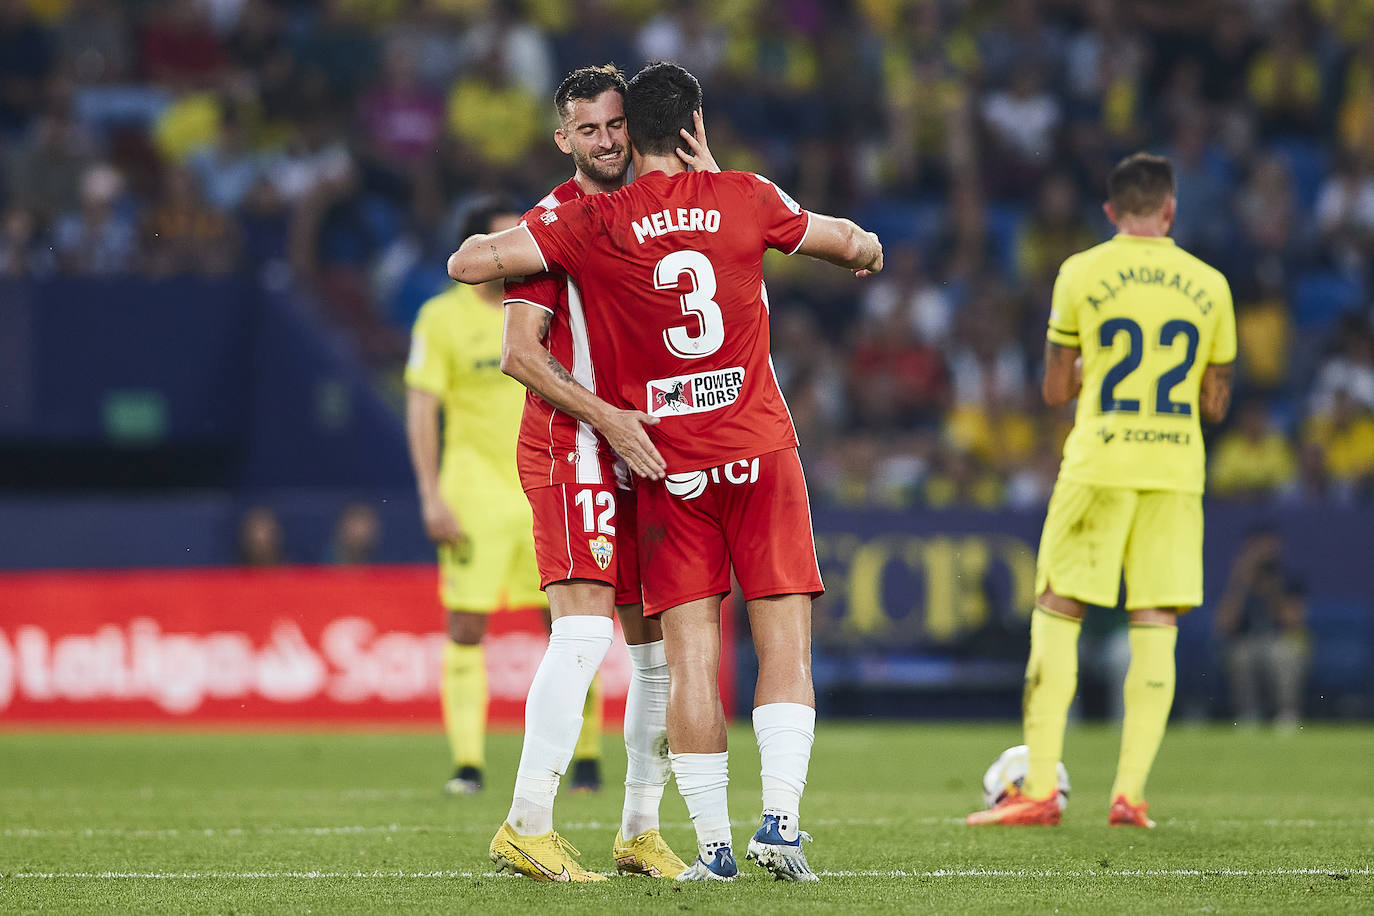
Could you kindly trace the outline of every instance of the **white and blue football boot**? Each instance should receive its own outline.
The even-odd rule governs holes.
[[[773,874],[777,880],[794,881],[819,881],[818,877],[808,864],[802,846],[803,842],[811,842],[811,835],[802,830],[794,841],[788,842],[781,837],[778,815],[764,814],[760,827],[749,842],[747,849],[747,859],[752,860]]]
[[[729,845],[716,847],[709,863],[700,854],[687,869],[677,876],[677,881],[731,881],[738,875],[738,866]]]

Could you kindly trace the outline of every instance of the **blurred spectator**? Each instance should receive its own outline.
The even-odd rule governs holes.
[[[1346,319],[1338,329],[1336,335],[1337,351],[1320,364],[1312,388],[1309,410],[1316,414],[1332,414],[1338,392],[1345,392],[1360,409],[1374,412],[1374,330],[1358,318],[1352,317]]]
[[[1238,345],[1238,362],[1242,385],[1251,391],[1276,392],[1283,385],[1289,371],[1293,332],[1291,313],[1282,269],[1272,261],[1252,265],[1252,275],[1235,276],[1233,290],[1235,296]]]
[[[1298,451],[1296,476],[1280,491],[1280,501],[1286,505],[1314,506],[1349,503],[1353,496],[1350,488],[1336,485],[1328,471],[1324,451],[1319,444],[1311,442],[1302,443]]]
[[[100,0],[72,0],[68,13],[55,29],[56,48],[62,72],[80,85],[103,85],[123,82],[132,74],[135,62],[127,13],[121,4]]]
[[[222,105],[218,119],[216,140],[213,144],[202,148],[190,157],[189,166],[194,171],[207,200],[211,205],[223,211],[232,212],[242,205],[251,188],[260,180],[264,172],[264,165],[257,154],[249,148],[243,116],[234,105]]]
[[[1374,252],[1374,177],[1367,166],[1347,158],[1322,184],[1315,207],[1315,217],[1322,241],[1335,265],[1353,274],[1367,270],[1370,255]]]
[[[54,247],[60,268],[65,272],[89,275],[107,275],[129,272],[134,268],[137,251],[137,235],[134,222],[116,203],[123,190],[123,177],[109,164],[90,167],[81,177],[80,210],[65,215],[57,222],[53,235]]]
[[[267,567],[280,565],[285,562],[282,527],[274,511],[267,507],[259,506],[247,510],[241,518],[238,533],[239,557],[242,565],[253,567]]]
[[[448,99],[447,119],[450,133],[479,158],[480,163],[500,169],[516,166],[544,136],[552,118],[551,109],[518,84],[510,80],[493,56],[489,56],[453,86]]]
[[[1042,71],[1032,64],[1023,64],[1013,73],[1007,88],[993,91],[983,100],[981,112],[989,140],[988,160],[985,164],[987,179],[1000,196],[1010,196],[1035,183],[1048,168],[1062,114],[1058,100],[1046,87]]]
[[[1215,628],[1225,654],[1232,704],[1239,722],[1258,723],[1267,704],[1273,707],[1276,726],[1295,729],[1300,722],[1302,694],[1307,675],[1309,644],[1305,626],[1306,604],[1303,586],[1282,567],[1282,541],[1274,529],[1262,526],[1251,533],[1240,549],[1215,615]]]
[[[1055,277],[1061,264],[1070,256],[1095,245],[1101,240],[1099,233],[1084,217],[1083,206],[1076,186],[1067,174],[1057,173],[1047,177],[1040,187],[1035,211],[1021,228],[1015,257],[1019,275],[1036,286],[1036,296],[1047,301]]]
[[[1306,37],[1306,30],[1295,11],[1283,25],[1271,33],[1269,44],[1253,57],[1247,76],[1248,93],[1259,114],[1263,134],[1268,135],[1311,133],[1319,121],[1322,87],[1320,64]]]
[[[376,512],[370,505],[355,503],[344,507],[334,531],[331,552],[331,562],[337,565],[360,565],[372,562],[381,537],[380,520]]]
[[[167,0],[156,6],[142,32],[140,46],[140,60],[145,76],[155,82],[176,90],[208,87],[213,84],[226,65],[226,55],[218,37],[211,28],[203,7],[195,0]]]
[[[40,246],[37,222],[32,211],[16,207],[0,212],[0,278],[9,278],[29,275],[42,275],[52,268],[51,250],[46,246]]]
[[[94,161],[94,144],[90,136],[75,119],[68,104],[59,102],[53,104],[34,124],[28,136],[14,145],[9,159],[5,184],[9,188],[14,203],[32,211],[40,221],[48,222],[79,205],[81,176]]]
[[[385,49],[382,80],[362,97],[360,119],[367,150],[384,166],[406,173],[434,151],[441,135],[444,115],[442,98],[419,83],[416,70],[407,46],[393,41]]]
[[[495,62],[507,82],[517,84],[529,95],[541,99],[551,94],[561,76],[556,80],[551,67],[553,55],[548,41],[536,24],[523,20],[520,0],[496,0],[488,5],[487,13],[463,33],[459,54],[464,65],[490,60]],[[673,58],[685,66],[690,66],[684,61]]]
[[[1207,477],[1210,491],[1218,496],[1252,499],[1261,499],[1274,495],[1293,478],[1296,468],[1294,452],[1286,437],[1272,425],[1265,402],[1257,397],[1242,402],[1236,410],[1234,427],[1219,437],[1211,446],[1211,466]]]
[[[182,274],[224,275],[235,267],[238,241],[234,223],[222,212],[209,205],[204,199],[195,173],[185,166],[171,170],[166,177],[163,197],[145,213],[142,230],[142,242],[147,272],[154,276]]]
[[[25,0],[0,0],[0,138],[16,135],[24,130],[41,109],[45,79],[53,67],[54,57],[50,35],[33,17]]]
[[[1335,485],[1349,488],[1358,493],[1367,494],[1374,485],[1374,420],[1367,409],[1362,409],[1349,391],[1343,388],[1336,388],[1331,393],[1330,405],[1327,411],[1314,414],[1308,418],[1303,431],[1304,440],[1320,446],[1325,457],[1325,467]]]
[[[851,350],[848,376],[858,424],[866,428],[926,426],[937,423],[941,409],[949,402],[949,384],[947,370],[940,350],[920,341],[914,333],[910,317],[903,311],[893,310],[884,317],[872,317],[859,326],[858,339]]]
[[[1244,185],[1235,199],[1236,216],[1245,243],[1249,249],[1245,260],[1263,262],[1263,269],[1276,270],[1286,277],[1294,253],[1294,229],[1298,214],[1297,202],[1289,172],[1281,160],[1270,154],[1257,158]]]
[[[671,60],[688,69],[706,86],[712,83],[717,71],[724,64],[728,37],[724,28],[715,20],[709,5],[698,0],[670,0],[667,10],[658,13],[646,23],[637,36],[636,43],[639,54],[643,60]]]
[[[924,489],[924,501],[929,507],[937,509],[959,506],[989,509],[997,508],[1003,501],[1003,486],[997,475],[989,471],[975,455],[956,447],[944,450],[934,472],[927,477]]]
[[[1200,109],[1185,114],[1177,120],[1167,153],[1173,162],[1179,206],[1171,234],[1179,245],[1206,260],[1221,255],[1229,239],[1231,224],[1227,205],[1232,183],[1230,164],[1218,148],[1209,141],[1210,123],[1207,115]]]

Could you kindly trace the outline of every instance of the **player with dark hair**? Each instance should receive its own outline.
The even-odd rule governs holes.
[[[555,268],[565,271],[582,289],[591,350],[605,381],[603,396],[637,422],[617,450],[637,475],[640,563],[646,614],[660,616],[671,681],[667,712],[671,766],[696,828],[699,854],[683,880],[729,879],[736,874],[726,797],[728,781],[725,720],[718,693],[721,600],[730,588],[732,566],[743,590],[759,663],[753,720],[761,754],[764,814],[748,854],[783,880],[816,880],[804,856],[798,815],[814,734],[814,693],[810,672],[811,600],[822,591],[795,432],[771,365],[767,297],[760,262],[767,247],[816,256],[865,276],[883,267],[879,239],[847,220],[806,212],[769,181],[751,173],[689,171],[672,151],[702,105],[700,87],[690,72],[659,62],[643,69],[628,85],[626,103],[636,180],[618,192],[572,200],[513,230],[467,241],[449,259],[450,276],[467,283]]]
[[[1225,276],[1176,246],[1168,236],[1176,210],[1173,171],[1168,159],[1139,152],[1120,161],[1110,173],[1105,213],[1119,231],[1113,239],[1066,259],[1055,283],[1047,336],[1043,396],[1051,407],[1078,399],[1076,414],[1047,514],[1037,562],[1037,603],[1033,614],[1023,707],[1030,768],[1024,786],[990,809],[969,815],[968,824],[1052,825],[1059,822],[1056,775],[1069,709],[1077,687],[1077,640],[1087,604],[1114,609],[1124,568],[1132,660],[1125,679],[1122,741],[1108,823],[1152,828],[1144,797],[1145,784],[1164,733],[1174,694],[1177,617],[1203,600],[1202,564],[1204,457],[1200,418],[1219,423],[1228,408],[1237,337],[1231,296]]]
[[[627,695],[624,733],[627,756],[625,801],[612,852],[618,872],[673,878],[687,867],[661,839],[658,811],[670,771],[665,740],[668,674],[659,621],[644,617],[638,568],[633,495],[623,470],[618,476],[613,446],[623,442],[625,430],[639,431],[639,420],[595,396],[601,385],[590,350],[581,293],[565,274],[542,272],[507,284],[502,369],[528,387],[516,453],[521,482],[533,512],[536,554],[552,617],[552,636],[527,698],[524,743],[510,814],[491,844],[491,856],[498,865],[538,879],[596,880],[601,876],[582,868],[553,829],[553,801],[573,747],[578,706],[611,641],[613,612],[619,615],[631,657],[632,675]],[[613,65],[577,69],[567,76],[554,94],[559,123],[554,142],[572,158],[576,173],[524,215],[534,223],[561,203],[621,188],[630,162],[623,101],[626,81]],[[715,170],[703,138],[685,136],[684,160]]]
[[[488,700],[487,673],[482,641],[490,614],[503,608],[545,607],[530,535],[530,513],[514,472],[516,421],[524,391],[499,371],[502,328],[502,284],[456,285],[425,303],[416,319],[405,377],[407,388],[407,436],[427,534],[437,546],[440,572],[439,597],[448,614],[441,672],[441,706],[455,769],[444,790],[455,795],[473,794],[482,789]],[[517,225],[520,211],[512,199],[489,195],[471,202],[463,221],[464,237]],[[591,763],[598,749],[600,722],[590,717],[581,740]]]

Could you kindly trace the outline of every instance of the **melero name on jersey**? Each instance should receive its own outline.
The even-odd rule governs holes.
[[[740,366],[649,381],[646,387],[646,411],[656,417],[693,414],[717,410],[733,403],[740,397],[746,370]]]
[[[684,231],[703,231],[713,233],[719,232],[721,213],[716,209],[705,210],[698,208],[678,208],[676,209],[665,209],[643,217],[637,221],[632,221],[631,225],[638,243],[642,244],[646,239],[660,236],[669,233]]]

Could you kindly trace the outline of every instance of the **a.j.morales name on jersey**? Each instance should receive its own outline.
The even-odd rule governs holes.
[[[684,231],[702,231],[716,233],[720,226],[720,212],[714,209],[704,210],[697,208],[678,208],[674,209],[665,209],[643,217],[637,221],[632,221],[631,225],[639,245],[647,239],[668,233]]]

